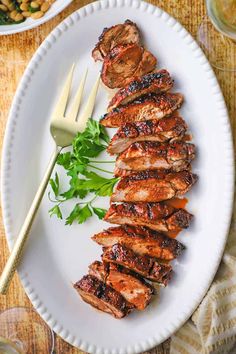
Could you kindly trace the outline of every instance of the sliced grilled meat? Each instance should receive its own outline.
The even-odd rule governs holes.
[[[170,76],[167,70],[163,70],[165,69],[159,71],[141,76],[143,77],[136,78],[132,81],[125,87],[119,90],[114,96],[108,106],[108,112],[115,108],[123,105],[127,105],[128,103],[133,101],[144,95],[151,93],[160,93],[168,91],[173,85],[174,80]]]
[[[147,73],[152,72],[155,68],[157,64],[157,60],[155,56],[152,53],[145,49],[143,49],[143,52],[142,59],[139,64],[134,74],[134,77],[139,77]],[[122,87],[132,80],[133,80],[133,77],[130,77],[122,86]]]
[[[157,141],[162,142],[174,139],[183,137],[187,130],[187,126],[184,120],[176,113],[175,114],[160,120],[148,120],[143,122],[139,122],[127,123],[120,127],[116,133],[111,140],[107,150],[111,154],[119,154],[127,148],[133,143],[139,141]]]
[[[126,169],[115,168],[114,171],[114,176],[117,177],[121,177],[119,178],[124,177],[122,178],[126,177],[130,177],[135,175],[139,172],[138,171],[132,170],[124,170]],[[158,170],[160,171],[164,171],[166,170],[160,169]],[[189,166],[189,170],[191,170],[191,166]],[[149,171],[156,171],[153,169],[151,170]]]
[[[130,45],[121,45],[116,47],[106,56],[104,60],[101,74],[101,78],[103,82],[107,87],[111,88],[122,87],[126,80],[131,78],[134,74],[138,67],[142,59],[143,53],[143,48],[138,45],[132,44]]]
[[[151,300],[151,296],[154,292],[153,287],[148,283],[140,276],[136,273],[132,272],[125,268],[116,264],[108,263],[105,264],[98,261],[96,261],[89,266],[89,274],[93,275],[110,286],[117,291],[130,303],[139,310],[144,310],[147,306]]]
[[[134,175],[138,174],[137,173],[137,171],[129,170],[121,169],[116,167],[114,170],[114,176],[117,177],[128,177]]]
[[[105,221],[115,224],[120,224],[137,225],[146,226],[154,230],[171,234],[175,233],[176,234],[182,230],[188,228],[193,217],[193,215],[189,213],[184,209],[178,209],[171,206],[163,202],[159,203],[145,203],[142,202],[138,203],[131,203],[111,204],[104,218]]]
[[[129,202],[157,202],[170,199],[176,197],[181,196],[188,192],[191,188],[193,184],[197,181],[198,177],[194,174],[188,171],[174,172],[148,171],[144,171],[137,174],[122,178],[119,182],[116,188],[111,197],[111,201],[116,202],[124,201]]]
[[[158,263],[155,259],[147,256],[138,255],[131,250],[124,246],[119,244],[116,244],[107,248],[103,247],[103,253],[102,258],[104,262],[114,263],[121,265],[138,273],[144,277],[150,280],[158,283],[162,285],[166,286],[169,280],[171,275],[172,269],[171,265],[167,264],[162,264]]]
[[[118,243],[127,247],[131,249],[136,253],[140,255],[147,255],[151,257],[162,259],[169,261],[174,259],[178,257],[182,252],[184,248],[183,244],[178,241],[163,234],[142,226],[135,226],[123,225],[125,226],[112,227],[99,233],[94,235],[92,239],[100,245],[107,247],[113,246],[114,244]]]
[[[97,278],[103,282],[106,283],[107,277],[109,273],[109,264],[107,263],[103,263],[99,261],[94,261],[93,263],[89,265],[89,274]]]
[[[104,59],[101,75],[101,79],[106,86],[112,89],[117,88],[124,87],[133,77],[143,75],[154,70],[157,62],[155,57],[149,52],[142,47],[136,44],[129,44],[127,45],[120,45],[115,47],[111,51]]]
[[[91,275],[85,275],[81,280],[74,284],[74,287],[78,292],[83,300],[91,305],[96,308],[104,312],[111,314],[117,318],[121,318],[125,316],[132,310],[133,306],[127,302],[121,294],[111,287],[95,277]]]
[[[179,108],[183,101],[183,95],[179,93],[164,93],[159,95],[155,94],[151,94],[144,96],[140,97],[134,101],[128,104],[114,109],[108,113],[104,115],[100,122],[103,125],[107,127],[119,127],[126,123],[136,122],[150,120],[157,120],[169,115]]]
[[[126,177],[130,177],[135,175],[139,172],[136,170],[127,170],[119,168],[116,167],[114,170],[114,176],[117,177],[123,178]],[[166,170],[160,169],[158,170],[160,171],[164,171]],[[189,166],[189,170],[191,170],[191,166]],[[149,171],[156,171],[153,169],[151,170]]]
[[[102,61],[104,58],[115,46],[120,45],[129,44],[133,43],[138,44],[140,43],[140,36],[139,31],[136,24],[129,20],[125,20],[124,24],[120,24],[113,26],[109,28],[105,28],[99,38],[99,40],[92,52],[92,56],[95,61]]]
[[[189,169],[191,161],[195,158],[195,146],[191,144],[181,141],[167,142],[159,143],[161,142],[145,141],[140,142],[136,142],[129,146],[130,147],[117,157],[115,168],[123,170],[144,171],[148,169],[151,170],[161,169],[165,170],[180,171]]]

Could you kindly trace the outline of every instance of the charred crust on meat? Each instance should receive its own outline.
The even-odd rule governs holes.
[[[163,233],[150,229],[149,227],[131,224],[131,225],[126,224],[118,226],[109,228],[93,236],[92,239],[99,244],[105,247],[111,246],[112,244],[119,243],[132,249],[137,253],[143,255],[148,255],[155,258],[160,259],[171,260],[179,256],[184,247],[180,242],[175,239],[169,237]]]
[[[130,19],[126,19],[124,23],[129,24],[134,24],[134,21],[133,23]],[[135,25],[136,25],[137,24],[135,24]]]
[[[100,60],[102,61],[107,54],[115,47],[120,44],[124,44],[135,43],[140,44],[140,36],[138,28],[136,24],[131,21],[126,21],[122,24],[118,24],[110,27],[105,27],[102,32],[98,39],[98,41],[95,47],[92,51],[92,55],[95,61]]]
[[[79,293],[84,300],[94,307],[101,309],[101,306],[99,302],[101,300],[103,305],[102,308],[103,311],[111,313],[117,318],[121,318],[128,314],[133,308],[133,305],[127,302],[121,294],[108,285],[107,285],[98,279],[94,276],[90,275],[85,275],[81,280],[74,284],[74,287]],[[83,294],[87,294],[87,296],[93,296],[93,300],[92,302],[85,298]]]
[[[150,86],[154,80],[160,79],[166,76],[167,71],[163,70],[163,71],[153,73],[144,75],[142,78],[142,80],[135,80],[131,82],[128,86],[127,91],[131,93],[135,92],[133,91],[141,90]],[[175,80],[172,80],[172,84],[174,81]]]
[[[139,280],[142,284],[149,288],[149,289],[151,292],[152,295],[153,293],[154,295],[155,291],[152,285],[147,281],[139,274],[135,272],[120,265],[114,264],[113,264],[117,269],[118,270],[122,273],[130,275],[135,278]]]
[[[190,223],[193,218],[193,215],[189,213],[186,213],[184,210],[180,209],[181,210],[177,210],[174,214],[175,218],[175,222],[179,225],[180,228],[184,229],[188,228]]]
[[[104,27],[102,32],[98,38],[100,42],[102,40],[106,32],[107,32],[109,28],[108,27]]]
[[[130,303],[138,310],[143,310],[147,307],[151,300],[151,296],[155,293],[153,286],[140,275],[118,264],[114,263],[104,263],[96,261],[92,263],[89,267],[89,274],[99,278],[103,280],[106,284],[110,286],[117,291]]]
[[[134,142],[124,151],[119,155],[116,161],[116,175],[118,175],[118,169],[125,170],[133,170],[133,172],[138,171],[146,170],[147,166],[152,170],[171,170],[177,172],[189,169],[190,163],[195,157],[195,145],[179,140],[170,142],[146,141],[138,141]],[[123,175],[122,170],[120,175]]]
[[[127,123],[141,122],[151,120],[159,120],[164,117],[172,115],[182,104],[183,100],[183,95],[177,93],[163,92],[165,93],[158,94],[158,93],[142,96],[133,101],[131,101],[126,104],[122,104],[122,106],[116,107],[111,110],[101,118],[101,124],[108,127],[119,127]],[[155,128],[154,133],[157,128],[161,133],[161,123],[160,126],[154,125]],[[171,122],[172,122],[172,128],[170,125],[170,129],[173,129],[174,117]],[[180,123],[183,127],[183,123],[180,118]],[[163,124],[163,128],[165,128],[165,124]],[[154,130],[152,126],[150,130]],[[137,94],[133,95],[136,96]]]
[[[170,216],[174,213],[176,209],[171,206],[163,202],[151,203],[140,202],[134,203],[128,203],[124,202],[120,204],[117,204],[114,203],[110,205],[110,208],[107,213],[109,216],[109,213],[116,212],[120,213],[121,216],[124,212],[124,215],[137,216],[141,217],[142,215],[147,217],[150,221],[156,219],[158,214],[160,219],[161,218],[162,218]],[[106,219],[106,215],[104,219],[105,221]]]
[[[148,279],[166,286],[170,277],[172,270],[171,265],[158,263],[154,258],[146,256],[141,256],[136,254],[131,250],[120,244],[116,244],[111,247],[105,248],[103,253],[102,258],[106,260],[106,261],[110,259],[112,262],[116,262],[121,264],[128,268],[130,267],[143,276]]]
[[[183,119],[175,114],[171,116],[163,118],[159,120],[155,119],[142,121],[128,122],[121,126],[111,140],[108,147],[107,151],[111,154],[116,154],[121,153],[127,149],[133,142],[138,141],[151,141],[164,142],[178,140],[182,138],[186,132],[187,126]]]
[[[184,175],[184,179],[187,185],[191,185],[195,184],[198,180],[198,175],[193,173],[185,173]],[[185,172],[187,172],[186,170]]]
[[[198,179],[198,176],[188,171],[174,172],[170,170],[163,171],[161,170],[145,170],[124,178],[120,180],[134,181],[145,180],[150,178],[159,179],[164,179],[167,177],[169,181],[173,177],[181,177],[187,185],[191,185],[195,183]]]
[[[171,129],[171,130],[175,129],[175,131],[181,133],[179,132],[185,133],[187,129],[186,123],[184,121],[180,116],[170,116],[170,117],[159,119],[161,120],[149,120],[137,122],[130,122],[126,123],[120,128],[119,129],[115,135],[115,137],[123,137],[123,135],[127,137],[136,137],[140,135],[152,135],[150,134],[157,135],[158,133],[162,133]],[[172,126],[169,127],[167,123],[172,122]]]
[[[125,87],[120,89],[113,97],[109,104],[108,109],[110,112],[114,108],[122,105],[126,105],[128,103],[133,101],[139,97],[145,95],[149,93],[159,93],[168,91],[173,85],[173,80],[170,76],[169,72],[163,68],[162,70],[152,73],[146,74],[140,77],[135,79],[129,83]]]
[[[173,207],[164,202],[150,202],[152,203],[144,202],[124,202],[119,204],[113,203],[108,210],[104,218],[104,220],[111,223],[123,225],[125,224],[130,225],[134,225],[137,229],[128,229],[123,230],[131,237],[137,237],[144,240],[155,239],[155,234],[149,233],[145,229],[139,228],[142,226],[153,230],[153,232],[165,233],[171,231],[179,233],[181,229],[189,227],[191,221],[194,216],[184,209],[179,208],[179,209]],[[156,240],[160,243],[160,238],[158,234],[156,236]],[[96,235],[92,238],[96,241]],[[109,228],[107,232],[109,234]]]
[[[101,78],[103,82],[107,87],[112,88],[117,88],[124,87],[127,83],[131,81],[132,77],[145,74],[149,72],[153,71],[156,65],[157,61],[153,54],[148,51],[142,47],[135,43],[131,43],[127,44],[119,44],[112,49],[104,58],[102,70],[101,74]]]
[[[167,171],[163,172],[157,171],[146,170],[135,174],[128,177],[123,178],[123,180],[127,179],[129,181],[134,181],[145,180],[151,178],[160,179],[165,178],[165,177],[168,173],[172,171]]]
[[[147,213],[149,218],[152,219],[153,217],[152,207],[151,207],[150,203],[147,203]]]

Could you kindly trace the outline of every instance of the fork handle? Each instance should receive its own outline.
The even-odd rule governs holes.
[[[0,278],[0,294],[6,294],[14,274],[19,263],[22,255],[23,249],[29,234],[29,232],[36,214],[39,207],[50,178],[51,174],[56,162],[58,156],[62,148],[56,147],[53,153],[50,161],[44,176],[38,189],[36,193],[30,208],[28,212],[24,222],[17,237],[12,250]]]

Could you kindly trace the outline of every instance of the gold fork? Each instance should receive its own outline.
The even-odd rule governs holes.
[[[92,89],[83,111],[79,116],[78,121],[76,120],[80,105],[86,79],[87,75],[87,70],[84,74],[79,86],[70,111],[66,116],[65,113],[73,76],[74,63],[68,75],[60,97],[51,118],[50,129],[51,135],[55,142],[55,148],[44,176],[31,205],[24,222],[17,237],[10,255],[0,278],[0,294],[6,294],[12,278],[21,258],[24,246],[29,234],[30,229],[37,211],[39,207],[58,156],[63,147],[69,146],[77,133],[84,130],[88,119],[91,117],[93,111],[98,88],[99,86],[100,78],[99,76]]]

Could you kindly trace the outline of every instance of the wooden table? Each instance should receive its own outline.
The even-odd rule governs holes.
[[[90,2],[89,0],[74,0],[70,6],[55,18],[35,29],[18,34],[8,36],[0,37],[0,136],[0,149],[2,148],[2,144],[8,113],[16,88],[25,68],[33,54],[40,44],[56,25],[74,11]],[[205,5],[203,0],[152,0],[150,2],[162,8],[172,15],[183,24],[192,35],[196,37],[197,28],[205,15]],[[236,136],[236,105],[234,93],[236,88],[236,82],[234,73],[215,71],[224,94],[229,111],[231,120],[234,137]],[[15,275],[14,280],[11,285],[9,292],[7,296],[0,296],[0,311],[15,306],[21,306],[32,307],[22,288],[17,276]],[[56,336],[55,345],[55,354],[69,354],[82,353],[81,351],[64,342],[60,337]],[[2,224],[0,224],[0,247],[1,251],[0,264],[0,271],[1,271],[8,256],[8,250],[5,239],[4,229]],[[158,347],[148,352],[150,354],[165,354],[169,353],[169,340]],[[231,55],[222,50],[222,56]],[[32,348],[29,354],[40,354],[34,352]]]

